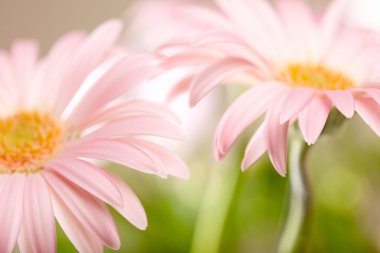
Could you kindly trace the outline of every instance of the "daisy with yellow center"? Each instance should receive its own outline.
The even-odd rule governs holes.
[[[180,158],[160,146],[140,137],[148,135],[179,139],[184,138],[177,118],[167,107],[141,100],[121,97],[156,72],[155,57],[149,54],[129,54],[115,45],[122,28],[121,21],[111,20],[102,25],[89,35],[79,31],[67,34],[56,43],[45,58],[37,60],[37,44],[33,41],[23,40],[13,43],[10,53],[0,50],[0,167],[0,253],[11,253],[17,243],[21,253],[47,253],[56,252],[56,219],[70,240],[79,252],[102,253],[104,246],[117,249],[121,246],[117,229],[106,204],[111,206],[138,228],[145,229],[147,225],[146,215],[140,201],[125,182],[99,165],[95,160],[114,162],[147,173],[165,177],[170,175],[181,178],[188,177],[187,167]]]
[[[254,162],[267,152],[277,171],[282,175],[286,174],[288,126],[297,121],[305,140],[309,144],[315,143],[323,130],[330,111],[334,107],[347,118],[353,117],[355,110],[379,136],[380,134],[380,89],[372,85],[379,80],[378,61],[380,54],[380,47],[372,32],[346,26],[343,22],[344,12],[347,1],[343,0],[334,0],[322,15],[317,15],[301,0],[276,0],[274,8],[265,0],[215,0],[216,9],[209,6],[172,4],[162,5],[155,3],[143,7],[139,16],[144,17],[146,12],[169,13],[165,19],[158,20],[153,27],[155,33],[161,33],[165,41],[156,43],[157,50],[163,57],[163,66],[169,69],[184,66],[196,66],[195,71],[189,73],[172,92],[170,96],[176,96],[186,90],[190,90],[190,103],[193,107],[207,94],[216,87],[228,81],[234,84],[245,84],[249,89],[234,101],[221,120],[216,132],[214,148],[217,159],[222,159],[229,151],[236,140],[249,125],[265,114],[265,119],[248,144],[242,166],[244,170],[251,166]],[[144,25],[144,20],[136,20],[136,26]]]

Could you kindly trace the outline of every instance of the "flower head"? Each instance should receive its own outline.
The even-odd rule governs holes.
[[[201,6],[194,6],[190,8],[178,4],[172,5],[169,13],[178,20],[173,29],[168,29],[167,40],[156,50],[165,57],[163,65],[169,69],[174,67],[198,64],[196,71],[189,74],[170,96],[175,96],[186,90],[190,90],[190,104],[195,105],[216,87],[233,77],[235,82],[246,85],[247,89],[226,111],[217,128],[214,145],[216,157],[221,160],[229,151],[236,140],[244,130],[262,115],[266,115],[265,119],[248,144],[242,166],[244,171],[266,152],[279,173],[285,176],[286,166],[288,127],[296,121],[307,143],[312,144],[316,142],[324,127],[330,111],[334,107],[347,118],[353,117],[355,110],[379,136],[380,134],[380,90],[374,85],[379,76],[377,65],[380,49],[377,36],[373,32],[351,27],[344,24],[344,12],[346,0],[334,0],[322,15],[313,12],[310,7],[300,0],[278,0],[274,7],[262,0],[215,0],[217,7]],[[191,35],[185,33],[182,37],[179,26],[190,27]],[[203,13],[199,17],[194,14],[201,8]],[[169,22],[160,25],[167,27]]]
[[[186,165],[176,156],[164,148],[140,137],[148,135],[179,139],[183,136],[176,116],[164,106],[137,99],[128,99],[122,96],[156,71],[155,58],[148,54],[130,54],[114,46],[122,28],[121,22],[112,20],[103,24],[88,36],[82,32],[73,32],[66,35],[57,42],[45,58],[37,60],[37,46],[34,41],[22,40],[14,43],[10,52],[0,51],[0,146],[0,252],[11,253],[17,241],[21,252],[56,252],[55,218],[79,252],[103,252],[103,245],[115,249],[120,246],[119,236],[111,215],[105,204],[109,204],[139,229],[145,229],[147,222],[143,207],[134,193],[121,179],[102,168],[96,160],[115,162],[140,171],[165,177],[170,175],[185,179],[188,175]]]

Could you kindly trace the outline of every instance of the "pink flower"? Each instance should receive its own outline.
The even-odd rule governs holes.
[[[37,60],[37,44],[33,41],[21,40],[13,44],[10,53],[0,50],[0,101],[1,107],[0,134],[0,253],[11,253],[17,241],[21,252],[51,253],[56,251],[55,218],[79,252],[103,252],[103,245],[115,249],[119,248],[120,242],[116,226],[105,203],[111,206],[138,228],[145,229],[147,225],[146,215],[140,202],[131,189],[119,178],[98,165],[94,160],[115,162],[145,173],[155,174],[164,177],[170,175],[181,178],[188,178],[187,166],[178,157],[162,147],[139,137],[147,135],[179,139],[183,137],[176,116],[165,107],[142,100],[119,98],[155,72],[155,58],[148,54],[130,54],[114,47],[122,28],[120,21],[110,20],[88,35],[81,32],[72,32],[59,39],[45,58]]]
[[[194,106],[216,87],[233,77],[240,78],[242,84],[246,85],[247,91],[234,101],[222,118],[216,131],[214,148],[217,159],[222,159],[229,151],[234,143],[244,130],[261,116],[265,114],[265,119],[248,144],[242,166],[244,171],[267,152],[276,170],[282,175],[286,174],[288,127],[296,121],[308,145],[315,143],[323,130],[330,111],[334,107],[347,118],[351,118],[356,111],[379,136],[380,134],[380,90],[372,84],[379,80],[378,63],[380,52],[377,36],[371,32],[348,27],[343,24],[345,0],[335,0],[322,15],[316,15],[303,1],[291,0],[279,0],[274,8],[262,0],[215,0],[217,8],[175,4],[171,5],[168,14],[173,18],[167,18],[166,23],[158,23],[158,28],[167,27],[166,41],[156,50],[167,58],[162,65],[168,69],[180,66],[198,65],[204,67],[188,74],[170,96],[175,96],[188,89],[190,90],[190,104]],[[181,34],[181,26],[192,32],[190,37],[188,33]],[[157,11],[163,12],[164,6],[154,4]]]

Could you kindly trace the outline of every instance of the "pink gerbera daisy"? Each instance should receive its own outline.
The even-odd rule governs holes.
[[[115,162],[140,171],[165,177],[169,175],[184,178],[188,176],[187,168],[181,159],[162,147],[139,137],[147,135],[181,139],[182,133],[176,118],[167,108],[146,101],[119,97],[155,72],[154,58],[148,54],[129,54],[114,46],[122,28],[120,21],[112,20],[105,23],[87,36],[82,32],[73,32],[61,38],[44,59],[37,60],[37,45],[34,41],[23,40],[13,43],[10,53],[0,50],[0,102],[1,106],[0,137],[0,253],[11,253],[17,241],[20,251],[40,253],[56,252],[55,218],[79,252],[103,252],[103,245],[117,250],[120,245],[117,229],[106,204],[110,205],[139,229],[145,229],[147,225],[146,217],[143,207],[133,192],[121,179],[99,166],[98,160]]]
[[[315,143],[323,130],[330,111],[334,107],[347,118],[351,118],[356,111],[379,136],[380,134],[380,90],[373,85],[378,78],[377,64],[380,53],[380,49],[377,36],[371,32],[349,27],[343,24],[345,0],[335,0],[324,13],[314,13],[304,2],[295,0],[278,0],[274,8],[264,0],[215,0],[217,8],[205,6],[172,4],[160,5],[152,2],[150,10],[166,9],[169,14],[165,24],[161,23],[167,30],[164,43],[160,42],[158,52],[166,56],[163,66],[170,68],[197,63],[207,67],[184,78],[171,95],[175,95],[189,88],[191,105],[195,105],[209,92],[224,81],[232,77],[238,77],[249,89],[234,102],[225,113],[217,128],[214,145],[216,157],[221,160],[229,151],[236,140],[244,130],[262,115],[266,115],[264,121],[255,133],[248,144],[242,166],[244,170],[251,166],[254,162],[267,152],[277,171],[282,175],[286,174],[288,127],[296,120],[307,144]],[[186,27],[187,32],[183,33],[181,27]]]

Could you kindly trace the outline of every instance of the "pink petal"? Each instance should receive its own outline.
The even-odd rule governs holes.
[[[77,125],[71,125],[72,131],[81,131],[85,128],[103,122],[117,119],[121,119],[128,116],[138,116],[136,115],[145,116],[159,116],[166,119],[179,123],[181,122],[178,116],[174,112],[170,110],[168,106],[154,103],[149,101],[138,99],[132,99],[134,100],[125,101],[123,100],[110,106],[103,110],[93,115],[86,120]]]
[[[56,193],[53,190],[51,195],[53,203],[55,217],[56,217],[60,225],[65,233],[78,251],[82,253],[103,253],[103,246],[98,237],[79,220],[70,209]],[[27,250],[25,253],[29,253]]]
[[[51,200],[50,197],[50,193],[44,178],[39,174],[32,174],[27,176],[25,184],[24,203],[23,222],[24,236],[31,250],[30,253],[34,252],[37,253],[45,253],[56,252],[56,236],[55,223]]]
[[[253,87],[248,91],[244,93],[230,106],[221,119],[216,131],[214,142],[214,147],[217,159],[222,159],[228,152],[236,140],[245,129],[262,114],[266,111],[270,104],[287,92],[286,88],[284,85],[277,83],[265,83]]]
[[[38,46],[36,42],[31,40],[20,40],[13,43],[10,56],[13,70],[13,84],[17,86],[19,93],[22,97],[19,97],[20,101],[24,106],[29,104],[29,100],[34,91],[33,89],[34,87],[30,83],[33,78],[34,71],[37,58],[38,54]]]
[[[355,108],[358,113],[361,117],[372,129],[379,137],[380,135],[380,107],[378,103],[371,99],[361,98],[356,98],[355,103]]]
[[[11,253],[15,245],[20,229],[23,211],[24,186],[25,182],[25,174],[13,174],[11,175],[0,175],[3,177],[0,190],[0,198],[2,202],[0,206],[0,252],[5,253]]]
[[[315,40],[316,23],[312,12],[308,5],[304,1],[296,0],[279,0],[277,5],[280,17],[285,27],[287,32],[290,39],[290,44],[292,47],[292,58],[298,59],[303,57],[308,54],[308,50],[310,50],[310,46]]]
[[[378,88],[366,88],[362,90],[369,95],[376,103],[380,105],[380,89]]]
[[[243,171],[247,170],[251,165],[255,163],[258,159],[262,157],[267,150],[266,145],[265,130],[266,132],[265,126],[266,128],[265,124],[262,124],[256,131],[255,133],[248,144],[245,153],[244,158],[242,162],[242,167]]]
[[[122,96],[129,90],[151,77],[157,70],[153,65],[155,58],[150,54],[143,54],[123,55],[122,56],[118,55],[112,58],[93,71],[101,71],[106,67],[108,69],[105,74],[96,81],[83,97],[70,116],[74,122],[89,117],[86,115],[91,115],[98,111],[118,97]],[[115,63],[113,64],[114,58],[117,58]],[[112,65],[111,68],[107,65]]]
[[[351,118],[354,114],[355,110],[355,102],[353,96],[350,91],[344,90],[336,90],[334,91],[326,91],[325,93],[328,97],[333,105],[347,118]]]
[[[137,146],[143,150],[152,157],[155,157],[155,160],[159,160],[164,167],[167,174],[181,179],[188,179],[190,175],[189,174],[189,170],[187,166],[181,158],[176,155],[172,152],[160,146],[150,142],[142,140],[136,139],[128,139],[127,142],[133,144]]]
[[[154,155],[132,142],[117,140],[103,139],[99,140],[89,141],[73,145],[65,152],[65,156],[69,155],[72,156],[96,159],[114,162],[149,174],[155,174],[166,178],[166,173],[165,168],[161,161]]]
[[[51,188],[63,202],[71,211],[76,218],[89,230],[93,232],[103,244],[113,249],[118,249],[120,246],[120,242],[116,226],[109,211],[105,205],[81,189],[71,183],[67,182],[58,175],[49,171],[45,171],[44,174]]]
[[[131,115],[122,119],[113,121],[98,129],[90,133],[83,138],[86,139],[104,138],[117,137],[130,136],[143,135],[150,135],[182,140],[184,139],[184,134],[182,130],[178,124],[170,121],[161,117],[155,116],[135,116]]]
[[[265,5],[264,1],[256,1],[236,0],[232,1],[228,0],[217,0],[216,3],[220,9],[224,12],[227,17],[234,26],[234,32],[236,32],[253,46],[261,54],[268,58],[272,59],[277,55],[278,55],[282,46],[279,42],[284,40],[279,37],[281,33],[279,22],[277,22],[277,15],[272,11],[270,7]]]
[[[103,201],[111,205],[118,206],[122,206],[122,197],[119,191],[116,186],[112,183],[104,173],[103,170],[85,161],[79,160],[78,159],[65,157],[60,159],[54,159],[48,162],[47,166],[46,164],[47,169],[51,169],[73,183],[77,185],[91,194]]]
[[[206,52],[197,48],[195,49],[191,48],[187,48],[183,51],[185,52],[177,53],[172,56],[165,58],[161,65],[162,69],[172,69],[185,66],[194,65],[194,64],[198,65],[204,63],[208,63],[214,60],[215,60],[215,56],[210,53],[212,52]]]
[[[234,58],[228,58],[217,61],[216,63],[212,64],[199,74],[194,80],[192,90],[191,89],[190,105],[193,106],[196,104],[216,86],[226,79],[240,72],[247,71],[252,71],[256,69],[255,65],[248,61],[242,59]]]
[[[85,34],[77,31],[66,34],[55,43],[45,60],[46,66],[45,72],[42,81],[42,92],[41,96],[43,96],[44,100],[47,105],[54,105],[56,100],[59,95],[57,91],[61,83],[66,67],[68,63],[72,58],[75,51],[78,47],[83,41]]]
[[[286,176],[287,155],[287,151],[288,131],[289,123],[280,124],[279,119],[280,115],[281,103],[273,105],[267,113],[266,120],[267,128],[265,132],[266,144],[269,157],[278,173],[282,176]]]
[[[168,93],[166,101],[170,102],[182,94],[189,90],[193,81],[194,77],[194,75],[191,75],[184,78],[173,87]]]
[[[88,36],[76,53],[73,58],[58,92],[59,96],[56,102],[56,108],[57,112],[62,112],[79,88],[92,69],[105,57],[105,55],[111,48],[119,37],[122,27],[122,23],[117,20],[110,20],[100,26],[92,33]]]
[[[325,14],[322,20],[321,27],[321,43],[325,50],[334,42],[334,38],[335,36],[336,38],[338,29],[341,27],[346,9],[348,1],[346,0],[333,0],[330,5]]]
[[[20,253],[28,253],[33,252],[30,243],[30,241],[25,238],[25,230],[22,225],[19,233],[18,240],[17,239],[18,246]]]
[[[138,228],[142,230],[145,230],[147,226],[147,219],[146,214],[143,207],[141,203],[135,194],[125,182],[121,179],[110,172],[106,171],[110,179],[118,188],[122,195],[124,204],[122,207],[118,206],[113,207],[125,218]]]
[[[324,97],[317,96],[313,100],[298,116],[298,121],[300,129],[304,137],[306,142],[310,145],[315,143],[321,134],[327,120],[331,107],[331,103]]]
[[[303,110],[312,99],[316,93],[317,92],[313,89],[307,88],[295,88],[289,93],[284,101],[284,103],[282,106],[280,119],[280,123],[282,124],[288,121],[294,117],[302,110]]]

